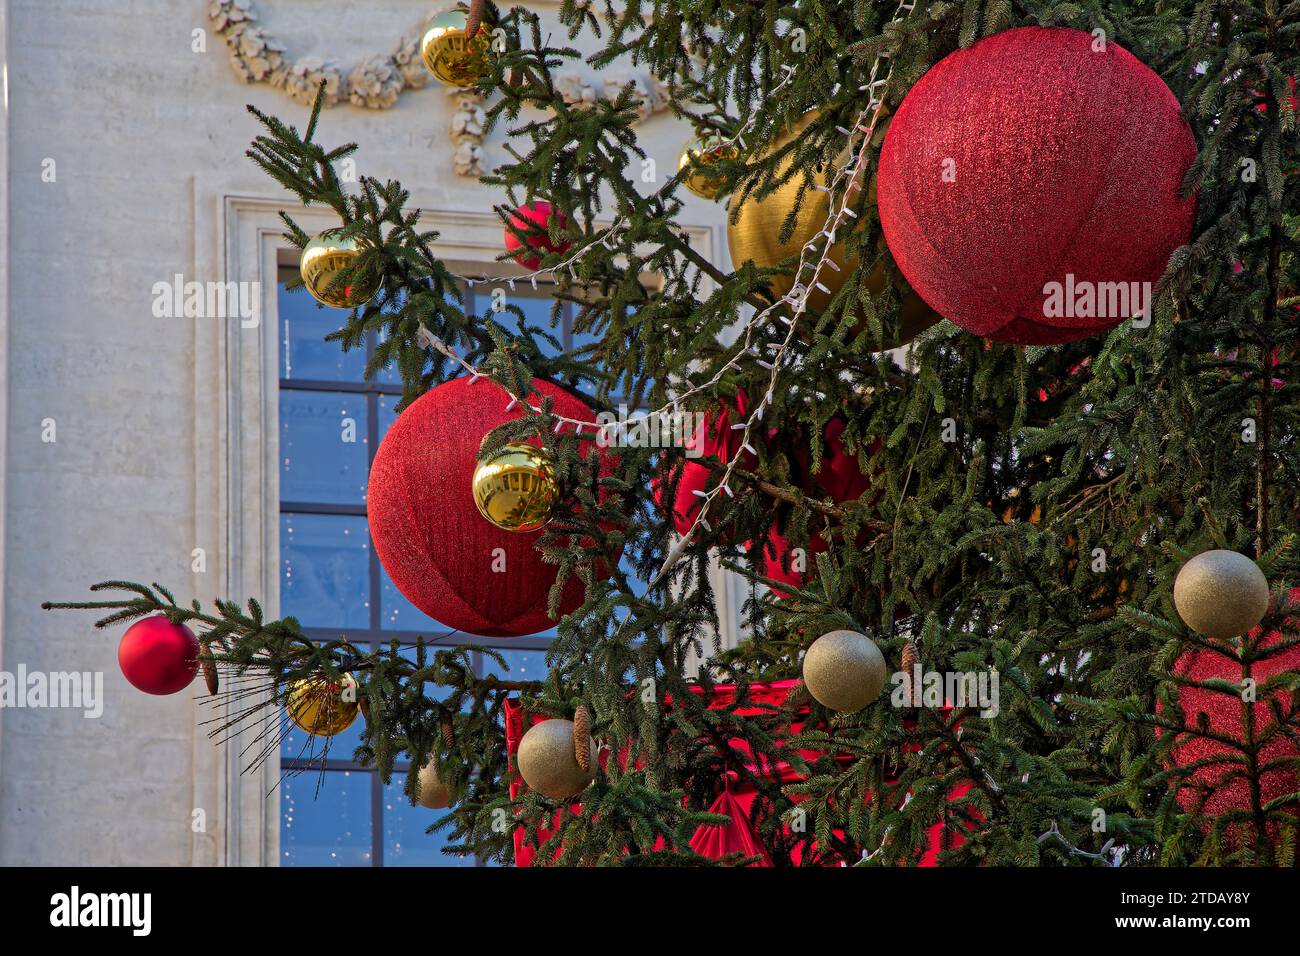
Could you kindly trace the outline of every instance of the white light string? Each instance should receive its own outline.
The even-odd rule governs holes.
[[[625,428],[676,409],[683,400],[718,385],[726,373],[740,367],[741,359],[748,354],[769,371],[768,387],[744,422],[730,426],[742,432],[740,448],[752,451],[751,435],[773,400],[778,380],[794,338],[799,317],[806,311],[808,297],[814,289],[830,294],[818,279],[824,266],[839,271],[829,257],[838,231],[847,219],[858,218],[851,208],[855,193],[860,189],[875,129],[884,103],[879,94],[892,75],[892,61],[883,78],[878,78],[882,61],[891,59],[887,51],[881,51],[873,61],[869,82],[859,90],[868,94],[868,102],[850,130],[839,129],[851,143],[854,133],[864,133],[861,145],[850,162],[838,167],[829,185],[813,187],[832,195],[846,174],[851,179],[822,230],[803,246],[792,289],[747,320],[737,352],[704,383],[692,386],[658,409],[628,418],[625,422],[605,426],[552,413],[557,434],[568,423],[578,435],[587,426],[600,435],[608,428]],[[720,482],[710,490],[693,492],[702,500],[691,527],[675,543],[649,585],[653,588],[680,559],[697,527],[708,528],[706,513],[719,494],[735,497],[729,484],[742,456],[736,455],[727,465]],[[416,340],[444,355],[470,374],[472,383],[486,377],[509,395],[508,412],[521,403],[540,416],[543,411],[493,380],[421,324]],[[757,325],[773,313],[789,306],[794,316],[776,315],[787,327],[786,335],[769,361],[762,359],[752,341]],[[557,266],[514,277],[513,281],[531,281],[560,269],[566,269],[595,245],[606,243],[620,219],[606,233]],[[913,0],[902,0],[890,22],[897,22],[913,10]],[[793,79],[794,68],[785,64],[786,75],[771,92],[775,93]],[[754,121],[752,116],[728,142],[738,141]],[[807,269],[813,270],[806,286],[802,277]],[[512,281],[505,277],[478,281]],[[817,253],[815,263],[809,253]]]

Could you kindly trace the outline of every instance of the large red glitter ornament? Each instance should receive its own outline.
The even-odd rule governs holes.
[[[164,615],[158,615],[135,622],[124,634],[119,644],[118,661],[123,674],[134,687],[149,694],[167,695],[179,692],[190,684],[198,670],[200,646],[195,634],[185,624],[173,623]]]
[[[1222,761],[1198,767],[1182,785],[1176,797],[1185,811],[1192,812],[1200,805],[1200,813],[1211,821],[1228,812],[1248,810],[1251,806],[1250,782],[1240,758],[1241,752],[1229,744],[1186,733],[1173,746],[1170,756],[1177,767],[1208,760]],[[1200,712],[1206,714],[1210,733],[1242,741],[1244,704],[1240,696],[1194,687],[1179,687],[1179,701],[1186,726],[1197,727]],[[1259,775],[1261,803],[1300,791],[1300,731],[1293,716],[1288,732],[1280,733],[1262,747],[1258,756],[1262,765],[1290,758],[1290,763],[1264,769]],[[1243,678],[1239,661],[1207,649],[1195,647],[1183,654],[1175,664],[1174,673],[1186,679],[1201,682],[1218,679],[1239,685]],[[1300,644],[1251,665],[1251,676],[1258,687],[1280,673],[1300,671]],[[1256,737],[1275,725],[1268,701],[1271,695],[1280,704],[1283,715],[1295,713],[1289,692],[1278,690],[1269,695],[1261,693],[1251,706]],[[1233,845],[1251,841],[1247,823],[1230,826],[1228,835]],[[1279,631],[1265,634],[1261,647],[1268,648],[1282,639]],[[1268,824],[1270,842],[1277,839],[1277,824]],[[1300,600],[1300,589],[1292,589],[1290,599],[1294,607]],[[1293,619],[1289,629],[1294,629],[1300,622]],[[1258,639],[1258,628],[1250,636]]]
[[[553,241],[548,232],[550,220],[555,217],[561,230],[566,224],[568,219],[563,212],[555,208],[548,201],[535,201],[520,206],[509,220],[509,227],[504,230],[506,250],[514,255],[515,260],[526,269],[537,270],[541,263],[541,256],[524,252],[525,242],[515,231],[525,234],[527,247],[536,251],[561,254],[568,250],[572,244],[566,240]]]
[[[398,589],[423,612],[449,628],[487,636],[524,636],[554,626],[545,608],[558,568],[544,562],[535,544],[543,532],[515,533],[491,525],[479,512],[470,491],[481,441],[490,430],[521,415],[521,409],[507,410],[511,398],[489,380],[461,378],[436,386],[403,411],[384,437],[370,471],[367,507],[370,529],[380,561]],[[533,380],[535,390],[554,399],[554,412],[567,418],[594,422],[594,412],[573,395],[545,381]],[[567,580],[558,609],[561,617],[582,604],[585,589],[576,574]],[[541,399],[535,393],[529,400],[537,405]],[[586,453],[596,453],[588,441]]]
[[[1008,343],[1045,344],[1077,340],[1107,329],[1142,311],[1150,287],[1162,276],[1172,252],[1190,240],[1196,200],[1179,196],[1180,184],[1196,155],[1196,143],[1172,92],[1154,72],[1112,41],[1097,49],[1093,35],[1073,29],[1026,27],[999,33],[944,58],[917,82],[895,113],[880,155],[877,204],[886,241],[905,278],[933,309],[972,333]]]

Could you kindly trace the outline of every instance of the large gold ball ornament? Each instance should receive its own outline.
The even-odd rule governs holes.
[[[532,789],[549,798],[558,800],[572,797],[582,792],[594,778],[596,763],[593,743],[588,739],[590,756],[588,761],[589,771],[583,771],[576,759],[573,721],[561,719],[548,719],[530,727],[521,739],[516,756],[516,765],[525,783]]]
[[[830,195],[811,186],[805,191],[791,234],[785,242],[778,240],[785,222],[795,204],[805,177],[797,173],[759,201],[750,193],[734,218],[728,217],[727,237],[733,268],[739,269],[746,261],[762,268],[773,268],[784,260],[793,260],[788,273],[769,276],[767,281],[776,297],[787,295],[794,286],[798,261],[804,246],[824,229],[830,216]],[[842,229],[827,256],[837,269],[823,265],[816,278],[829,292],[813,287],[806,300],[809,311],[822,313],[859,263],[850,256],[850,231]],[[899,338],[884,345],[891,348],[906,344],[941,318],[915,292],[909,291],[902,297]],[[803,134],[818,114],[814,110],[774,141],[767,155],[773,154]],[[888,276],[883,259],[860,282],[875,296],[884,291]],[[786,174],[792,165],[792,154],[778,164],[777,179]],[[824,187],[828,184],[825,170],[812,177],[815,185]],[[875,179],[868,186],[866,201],[875,202]],[[877,125],[874,139],[883,139],[887,122]],[[810,283],[812,268],[803,270],[804,283]],[[824,249],[824,240],[819,240],[818,252]],[[807,261],[815,265],[811,250]],[[860,332],[861,322],[852,334]],[[846,157],[836,159],[842,164]]]
[[[485,18],[472,40],[467,37],[468,14],[461,10],[451,10],[434,16],[427,24],[421,42],[421,55],[424,63],[432,75],[447,86],[466,87],[475,85],[492,72],[489,59],[492,25]]]
[[[542,528],[552,517],[559,498],[559,489],[550,455],[542,449],[527,444],[508,444],[491,456],[479,461],[473,477],[473,497],[481,515],[494,525],[507,531],[528,532]]]
[[[1212,637],[1225,638],[1240,636],[1259,625],[1269,606],[1269,586],[1264,574],[1252,559],[1231,550],[1217,549],[1204,552],[1190,559],[1179,571],[1174,581],[1173,596],[1176,610],[1183,622],[1193,630]]]
[[[300,262],[300,275],[310,294],[324,305],[337,308],[354,308],[367,302],[379,288],[374,276],[351,276],[348,283],[333,281],[341,272],[354,266],[362,252],[362,246],[356,238],[341,238],[337,233],[325,232],[310,240],[303,250]]]
[[[721,162],[739,159],[740,151],[736,144],[729,143],[717,134],[705,134],[686,143],[679,154],[678,172],[690,168],[682,182],[693,193],[707,200],[714,200],[721,191],[723,180],[716,168]]]
[[[333,680],[323,675],[295,680],[290,686],[286,709],[292,722],[308,734],[323,737],[333,736],[347,729],[354,722],[359,709],[357,680],[350,674],[342,674],[339,680]]]
[[[825,707],[840,712],[858,711],[875,700],[885,685],[887,676],[884,657],[875,643],[860,633],[847,630],[835,630],[821,636],[805,652],[803,663],[803,681],[812,697]]]
[[[432,809],[448,808],[451,804],[451,798],[449,790],[440,780],[437,772],[435,759],[431,756],[428,761],[420,770],[418,774],[418,783],[419,791],[417,799],[421,806]]]

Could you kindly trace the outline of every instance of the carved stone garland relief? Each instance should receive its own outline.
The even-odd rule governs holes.
[[[297,102],[310,105],[322,80],[326,85],[324,107],[332,107],[344,101],[368,109],[390,109],[406,90],[424,88],[432,79],[422,62],[419,49],[424,21],[400,38],[391,53],[369,55],[349,70],[328,59],[310,54],[290,61],[284,43],[259,25],[251,0],[209,0],[209,19],[215,32],[225,41],[234,73],[245,83],[265,83],[282,90]],[[649,72],[614,71],[595,76],[569,71],[556,75],[556,87],[569,105],[581,107],[612,99],[630,82],[640,99],[641,121],[665,109],[668,101],[664,86]],[[485,172],[483,164],[486,116],[481,95],[472,90],[448,88],[455,105],[448,131],[455,146],[453,161],[457,175],[477,178]],[[450,6],[431,10],[431,15]]]

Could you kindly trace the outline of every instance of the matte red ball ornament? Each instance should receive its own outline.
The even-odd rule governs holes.
[[[185,625],[172,623],[165,615],[158,615],[135,622],[123,635],[118,648],[118,661],[123,674],[134,687],[149,694],[167,695],[179,692],[191,683],[199,668],[200,645],[194,633]]]
[[[520,409],[506,411],[511,398],[490,380],[461,378],[436,386],[409,406],[389,429],[377,451],[369,476],[367,509],[370,530],[379,559],[398,589],[420,610],[449,628],[486,636],[521,636],[549,629],[554,623],[547,613],[548,594],[556,578],[557,566],[544,563],[535,545],[542,532],[516,532],[500,529],[482,517],[473,499],[472,486],[481,439],[494,428],[521,415]],[[594,413],[583,402],[557,386],[534,379],[533,405],[550,396],[555,414],[578,420],[595,421]],[[576,574],[567,580],[557,612],[563,616],[580,606],[585,592]],[[584,442],[585,454],[595,453],[595,442]]]
[[[1247,810],[1251,807],[1250,784],[1242,762],[1228,759],[1241,753],[1229,744],[1188,734],[1181,737],[1170,753],[1176,766],[1185,766],[1208,760],[1222,760],[1196,768],[1176,796],[1184,811],[1193,812],[1199,804],[1201,814],[1212,820],[1231,811]],[[1244,706],[1239,697],[1195,687],[1180,687],[1179,700],[1186,725],[1197,727],[1199,713],[1206,713],[1210,732],[1241,741]],[[1266,802],[1300,790],[1300,743],[1283,732],[1261,747],[1260,758],[1262,764],[1294,757],[1293,762],[1265,769],[1260,773],[1261,801]],[[1219,679],[1238,685],[1242,680],[1242,666],[1237,661],[1203,648],[1192,648],[1176,661],[1173,673],[1198,682]],[[1272,657],[1251,664],[1251,676],[1260,687],[1271,677],[1290,671],[1300,671],[1300,646],[1294,646]],[[1260,693],[1256,701],[1250,704],[1257,736],[1275,723],[1266,694]],[[1252,841],[1244,827],[1232,826],[1228,835],[1234,845]],[[1291,712],[1290,694],[1280,689],[1271,695],[1281,706],[1283,714]],[[1265,635],[1265,648],[1281,639],[1277,631]],[[1277,840],[1276,824],[1267,826],[1271,840]],[[1300,589],[1292,589],[1290,601],[1300,602]],[[1258,638],[1258,628],[1250,636]]]
[[[516,261],[526,269],[537,270],[541,263],[541,256],[524,251],[525,247],[541,252],[562,254],[572,246],[567,240],[553,241],[548,232],[551,217],[555,217],[561,230],[567,223],[567,218],[563,212],[555,208],[548,201],[534,201],[519,207],[509,220],[510,228],[505,229],[505,246],[507,251],[513,254]],[[527,234],[526,244],[514,230]]]
[[[1179,196],[1181,181],[1196,155],[1196,143],[1172,92],[1153,71],[1112,41],[1097,51],[1092,34],[1065,28],[1024,27],[999,33],[944,58],[917,82],[894,115],[880,155],[877,202],[884,235],[901,272],[931,307],[969,332],[1010,344],[1049,344],[1078,340],[1113,327],[1141,311],[1149,288],[1162,276],[1172,252],[1191,238],[1196,198]]]

